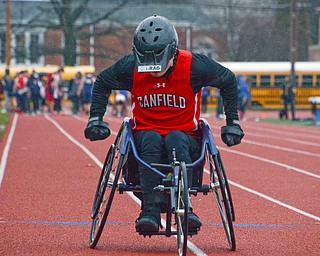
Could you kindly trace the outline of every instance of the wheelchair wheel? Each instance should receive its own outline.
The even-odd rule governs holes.
[[[110,175],[115,152],[115,147],[113,144],[109,149],[107,156],[105,160],[99,180],[98,185],[94,199],[94,201],[92,209],[91,218],[95,217],[100,207],[103,196],[108,185],[106,182],[108,179]]]
[[[233,203],[231,194],[227,177],[226,178],[226,173],[224,167],[221,157],[220,152],[218,152],[218,160],[220,164],[222,177],[224,181],[227,193],[228,200],[228,204],[229,202],[232,217],[232,221],[235,221],[235,216]]]
[[[223,167],[220,155],[211,155],[207,150],[207,159],[209,167],[210,173],[210,185],[218,205],[219,211],[230,248],[231,251],[235,251],[236,247],[235,234],[234,236],[233,222],[232,224],[234,214],[233,213],[233,208],[230,191],[228,185],[227,181]]]
[[[182,255],[185,256],[187,251],[188,229],[188,222],[189,200],[189,195],[188,182],[186,166],[184,162],[182,162],[179,167],[179,174],[177,190],[176,212],[175,215],[177,226],[177,237],[178,255]]]
[[[120,130],[117,137],[115,142],[110,148],[106,157],[105,161],[100,177],[94,200],[91,217],[92,218],[92,222],[90,234],[90,248],[94,249],[99,240],[111,208],[112,203],[118,184],[118,180],[120,175],[124,160],[125,156],[120,154],[119,149],[122,137],[122,130]]]

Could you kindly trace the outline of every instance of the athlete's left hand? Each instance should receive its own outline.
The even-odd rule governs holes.
[[[223,126],[221,129],[221,137],[224,143],[229,147],[236,145],[241,143],[242,138],[244,137],[244,133],[239,124],[234,124],[232,125]]]

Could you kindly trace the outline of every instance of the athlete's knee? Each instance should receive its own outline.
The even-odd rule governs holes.
[[[180,148],[182,146],[188,145],[188,138],[186,134],[186,133],[177,130],[173,130],[168,133],[165,138],[165,144],[167,148],[171,149],[174,147],[178,147]]]
[[[136,145],[138,149],[138,151],[142,154],[152,154],[150,155],[159,154],[163,151],[163,139],[161,135],[158,132],[150,130],[151,131],[141,131],[137,132],[134,136]]]

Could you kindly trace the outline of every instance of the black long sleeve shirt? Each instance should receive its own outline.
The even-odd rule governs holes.
[[[226,113],[227,124],[232,124],[233,120],[238,120],[238,91],[235,76],[230,70],[204,55],[193,53],[190,74],[190,80],[193,92],[198,93],[202,87],[208,86],[220,88],[220,93],[223,99],[225,115]],[[98,75],[93,88],[92,100],[90,112],[90,117],[103,117],[108,103],[108,99],[112,90],[124,90],[131,91],[133,84],[134,66],[134,57],[132,53],[122,58],[113,65],[104,70]],[[174,66],[169,69],[165,75],[166,76],[170,75],[171,72],[174,72]]]

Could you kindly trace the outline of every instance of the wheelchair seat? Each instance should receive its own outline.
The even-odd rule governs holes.
[[[203,169],[205,163],[205,159],[204,155],[206,146],[209,146],[210,151],[217,154],[217,150],[215,147],[215,143],[208,123],[205,119],[201,118],[199,122],[199,138],[201,145],[201,149],[196,159],[193,163],[189,165],[193,170],[193,179],[191,187],[199,187],[202,185]],[[132,129],[132,120],[129,118],[125,118],[125,122],[129,131],[129,136],[132,136],[129,141],[130,141],[127,152],[127,160],[124,165],[122,170],[123,172],[123,177],[126,184],[136,185],[140,185],[140,177],[138,169],[139,167],[139,157],[133,140]],[[164,164],[166,162],[164,158]],[[164,171],[163,173],[167,175]]]

